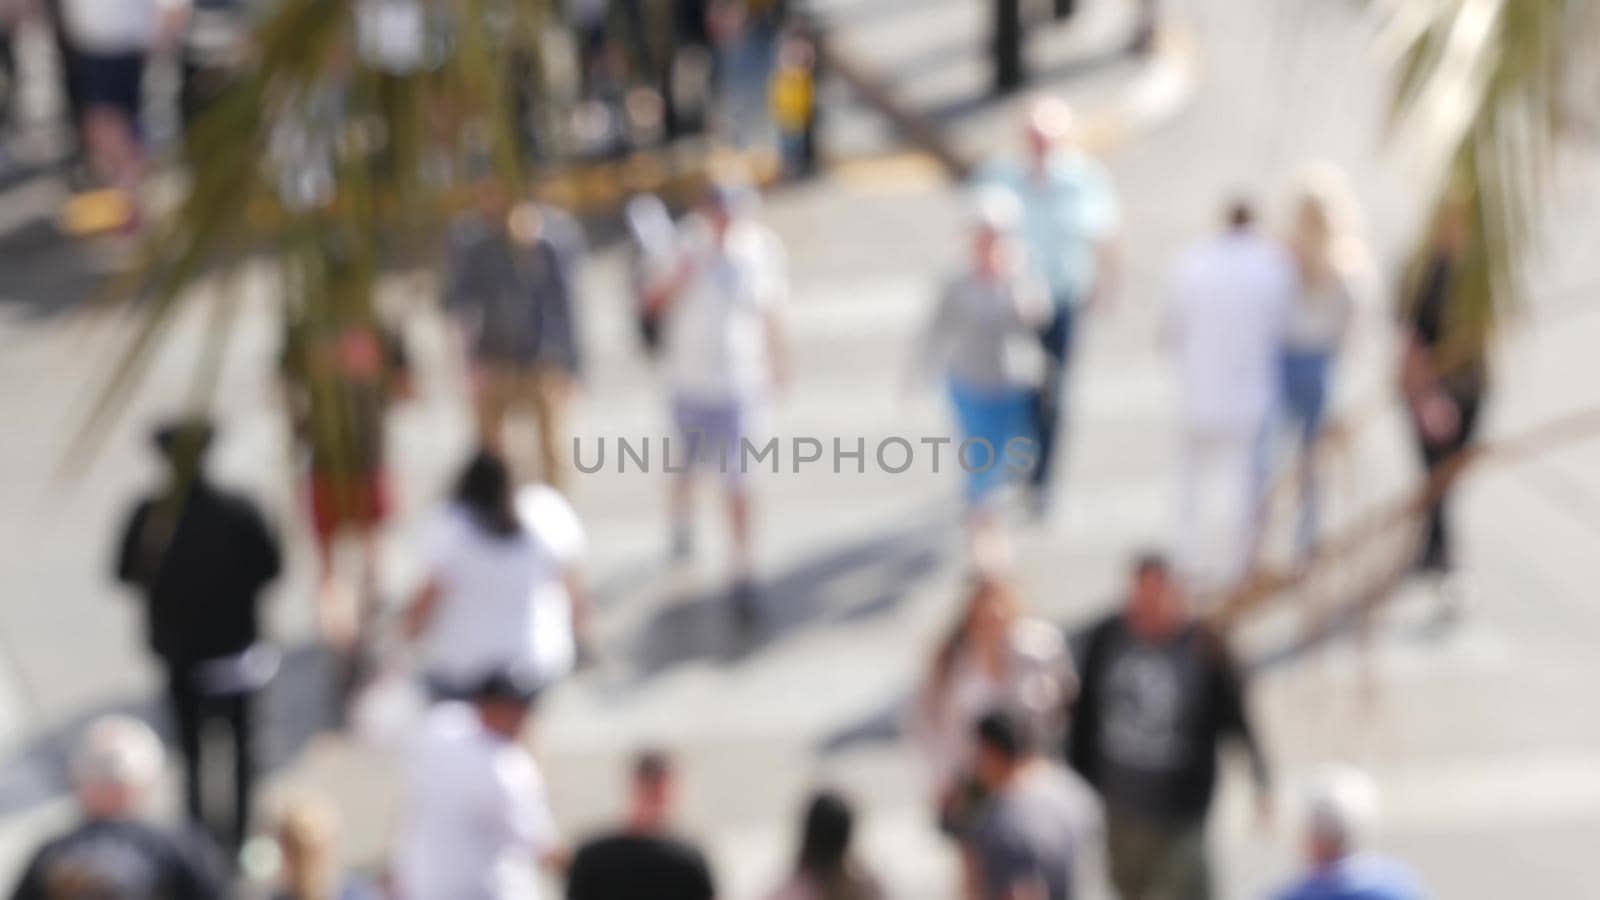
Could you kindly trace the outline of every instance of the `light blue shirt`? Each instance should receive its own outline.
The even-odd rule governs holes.
[[[1119,203],[1108,172],[1100,162],[1083,152],[1057,152],[1047,164],[1043,179],[1036,179],[1031,166],[1012,161],[1002,161],[985,166],[974,178],[975,187],[1000,187],[1015,192],[1023,207],[1022,236],[1031,268],[1046,283],[1055,302],[1076,304],[1087,298],[1098,276],[1098,245],[1114,235],[1120,226]]]
[[[1276,900],[1424,900],[1426,895],[1409,869],[1396,861],[1369,855],[1359,855],[1346,858],[1331,866],[1314,872],[1300,882],[1276,896]]]

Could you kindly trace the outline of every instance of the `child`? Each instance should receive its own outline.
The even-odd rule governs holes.
[[[814,142],[816,49],[810,38],[800,34],[791,34],[784,42],[771,82],[770,97],[772,119],[778,130],[784,173],[790,177],[799,177],[813,172],[816,162]]]

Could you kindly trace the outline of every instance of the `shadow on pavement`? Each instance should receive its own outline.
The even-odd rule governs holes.
[[[630,684],[640,686],[679,665],[705,658],[735,666],[767,649],[786,636],[812,625],[849,623],[887,613],[906,600],[917,583],[937,572],[948,555],[945,548],[957,530],[949,517],[925,513],[907,517],[907,527],[819,551],[763,583],[756,601],[759,610],[756,623],[740,626],[732,597],[722,590],[673,597],[641,626],[625,657],[634,662]]]
[[[1034,83],[1041,86],[1063,80],[1083,78],[1133,59],[1119,49],[1090,55],[1070,58],[1051,66],[1037,67],[1031,71],[1030,75]],[[952,126],[964,119],[1009,102],[1014,98],[1007,96],[998,96],[986,91],[980,94],[947,100],[922,109],[922,115],[941,126]],[[926,59],[911,65],[932,68],[947,62],[950,54],[961,54],[969,49],[967,43],[940,48],[941,56],[930,51]],[[902,79],[901,68],[897,67],[892,77],[895,82]]]
[[[303,645],[286,650],[279,673],[255,707],[258,774],[267,775],[290,764],[313,737],[335,727],[330,690],[332,662],[320,645]],[[122,714],[144,720],[162,734],[174,759],[177,752],[170,727],[164,697],[159,695],[140,698],[128,698],[82,711],[66,721],[43,730],[10,753],[0,768],[0,816],[10,815],[45,804],[69,793],[68,764],[73,748],[88,725],[103,715]]]

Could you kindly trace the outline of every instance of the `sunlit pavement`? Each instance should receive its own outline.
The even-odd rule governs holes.
[[[865,851],[900,897],[949,896],[950,859],[928,822],[917,761],[896,735],[897,712],[957,600],[962,573],[954,476],[915,468],[901,475],[840,474],[818,467],[758,479],[769,628],[740,636],[719,600],[721,539],[707,502],[697,564],[676,573],[667,566],[661,475],[583,475],[574,496],[590,531],[603,660],[550,698],[538,734],[558,813],[575,836],[619,809],[623,759],[642,741],[677,749],[687,777],[685,825],[708,841],[731,897],[756,894],[788,863],[791,823],[808,787],[821,780],[848,788],[867,810]],[[1593,443],[1473,477],[1460,508],[1473,593],[1464,622],[1446,633],[1426,629],[1426,597],[1408,590],[1369,638],[1270,667],[1259,680],[1255,706],[1280,770],[1279,815],[1265,828],[1253,821],[1240,778],[1229,779],[1214,831],[1227,897],[1256,897],[1293,865],[1293,785],[1319,762],[1344,758],[1372,767],[1387,795],[1386,845],[1413,860],[1438,897],[1583,897],[1588,850],[1600,836],[1600,720],[1585,714],[1600,666],[1591,650],[1600,622],[1589,571],[1600,527],[1600,455]],[[1176,474],[1175,389],[1154,335],[1165,266],[1180,243],[1210,226],[1224,193],[1241,186],[1275,197],[1301,159],[1320,156],[1344,164],[1358,184],[1381,258],[1393,269],[1417,211],[1406,175],[1378,139],[1384,88],[1364,24],[1345,4],[1175,3],[1193,35],[1202,77],[1176,117],[1125,137],[1110,160],[1127,196],[1129,278],[1118,306],[1087,325],[1074,378],[1069,464],[1053,523],[1017,536],[1024,593],[1038,612],[1070,623],[1106,607],[1130,550],[1170,538]],[[10,302],[10,255],[0,287],[0,421],[0,571],[5,572],[0,728],[8,761],[0,779],[0,856],[12,861],[66,814],[55,753],[86,716],[111,708],[157,713],[132,604],[109,584],[107,558],[125,503],[145,484],[144,425],[181,404],[197,349],[198,315],[179,323],[137,400],[86,467],[58,477],[67,443],[125,312],[94,318],[32,317],[39,306]],[[906,390],[912,338],[938,281],[962,251],[960,203],[919,156],[842,167],[820,182],[773,195],[766,213],[788,242],[796,292],[788,320],[796,351],[795,386],[775,417],[780,435],[867,442],[945,433],[945,411],[936,392]],[[1488,434],[1507,434],[1597,400],[1600,315],[1581,293],[1597,272],[1570,236],[1595,233],[1587,196],[1562,209],[1538,302],[1506,342]],[[224,435],[214,461],[220,475],[263,496],[283,523],[297,522],[285,434],[270,381],[277,335],[263,313],[271,279],[259,271],[246,280],[252,295],[219,387]],[[467,415],[435,321],[419,315],[407,334],[425,369],[420,399],[397,416],[392,434],[405,514],[389,543],[387,579],[396,598],[414,576],[410,538],[468,445]],[[574,428],[580,439],[664,434],[664,401],[634,343],[619,258],[606,250],[590,272],[586,329],[591,365]],[[279,727],[273,792],[326,788],[346,807],[351,855],[370,862],[382,845],[392,804],[382,754],[342,740],[301,741],[312,707],[287,686],[269,701]],[[1392,495],[1417,476],[1395,407],[1380,403],[1331,472],[1336,520]],[[1376,310],[1341,376],[1340,399],[1347,409],[1388,391],[1391,344]],[[293,647],[307,640],[307,546],[295,529],[296,569],[275,596],[276,631]],[[945,126],[974,152],[1005,138],[1003,115],[951,116]],[[1071,94],[1091,106],[1114,94],[1117,78],[1073,79]],[[399,277],[388,297],[397,305],[426,305],[431,282]],[[1274,649],[1282,629],[1258,628],[1242,636],[1252,654]]]

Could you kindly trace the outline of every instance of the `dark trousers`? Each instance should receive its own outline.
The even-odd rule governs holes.
[[[1419,450],[1430,481],[1440,469],[1472,443],[1483,397],[1481,389],[1459,390],[1449,392],[1458,409],[1460,420],[1456,435],[1448,441],[1430,444],[1423,436],[1420,424],[1414,423]],[[1453,486],[1446,486],[1427,511],[1427,522],[1417,564],[1418,570],[1426,572],[1448,572],[1455,566],[1455,560],[1448,508]]]
[[[1039,335],[1047,356],[1047,369],[1034,403],[1034,426],[1039,443],[1037,463],[1029,481],[1035,490],[1042,491],[1049,487],[1059,440],[1058,432],[1065,403],[1066,383],[1075,330],[1075,309],[1063,298],[1056,298],[1055,312],[1050,322]]]
[[[184,763],[186,808],[192,820],[205,827],[221,842],[228,843],[236,850],[243,842],[249,828],[254,776],[250,709],[254,694],[208,695],[197,689],[192,671],[175,668],[169,672],[169,700]],[[207,747],[205,733],[209,724],[215,722],[227,727],[232,743],[232,808],[228,817],[220,819],[207,817],[201,773],[217,767],[206,764],[216,751]]]

